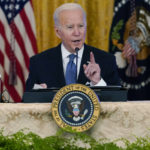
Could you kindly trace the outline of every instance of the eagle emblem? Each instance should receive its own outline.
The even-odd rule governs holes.
[[[88,112],[88,109],[85,109],[84,111],[84,107],[85,103],[84,99],[78,96],[73,96],[69,98],[66,103],[67,103],[67,107],[69,112],[69,115],[67,116],[71,116],[73,120],[77,122],[78,121],[83,120],[85,116]]]

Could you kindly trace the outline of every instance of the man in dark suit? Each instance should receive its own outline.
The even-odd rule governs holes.
[[[57,87],[61,87],[65,86],[67,82],[66,75],[67,69],[67,65],[69,61],[69,55],[77,53],[74,49],[78,48],[78,54],[74,60],[73,60],[77,67],[77,83],[85,84],[89,84],[93,86],[119,85],[119,78],[116,65],[115,58],[114,56],[98,49],[84,44],[85,40],[86,30],[86,15],[84,11],[80,5],[75,3],[66,3],[57,8],[54,14],[55,28],[56,34],[63,42],[56,47],[43,52],[34,56],[30,60],[30,71],[29,76],[26,83],[26,91],[30,90],[37,84],[45,88]]]

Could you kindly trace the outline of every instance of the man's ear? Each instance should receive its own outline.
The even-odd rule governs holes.
[[[56,36],[61,39],[60,32],[60,31],[59,27],[55,26],[54,28],[55,30]]]

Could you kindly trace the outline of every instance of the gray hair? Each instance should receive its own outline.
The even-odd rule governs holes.
[[[62,5],[55,10],[53,17],[55,25],[56,26],[58,26],[56,27],[60,26],[59,20],[59,16],[60,12],[64,11],[65,10],[71,10],[80,9],[83,13],[84,21],[85,27],[86,25],[86,14],[84,10],[79,4],[75,3],[66,3]]]

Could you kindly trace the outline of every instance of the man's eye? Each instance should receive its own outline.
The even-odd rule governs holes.
[[[81,28],[85,26],[83,25],[78,26]]]
[[[66,27],[69,29],[70,29],[74,28],[71,26]]]

